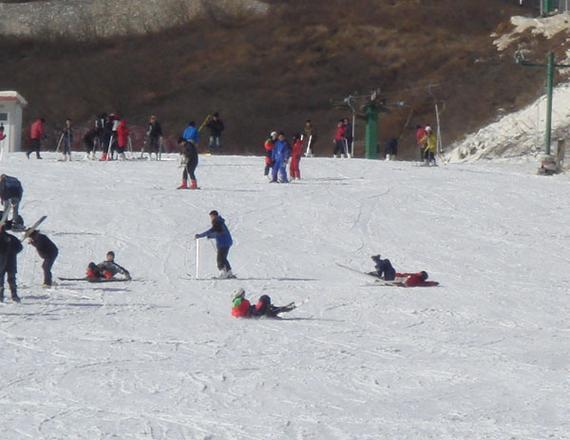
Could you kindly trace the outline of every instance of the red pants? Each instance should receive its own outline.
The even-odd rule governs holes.
[[[301,178],[299,166],[300,161],[301,157],[299,156],[293,156],[291,157],[290,168],[290,178],[293,179],[299,179]]]

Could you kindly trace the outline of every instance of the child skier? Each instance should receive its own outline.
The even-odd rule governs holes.
[[[52,276],[51,269],[58,255],[58,248],[46,235],[42,234],[37,230],[34,230],[29,236],[29,244],[35,247],[39,255],[43,260],[42,268],[44,275],[43,287],[48,287],[52,285]]]
[[[296,134],[293,138],[293,143],[291,151],[290,174],[291,181],[296,179],[299,180],[301,179],[299,165],[303,151],[303,142],[302,138],[300,134]]]
[[[123,275],[125,280],[131,280],[131,275],[126,269],[115,262],[115,254],[113,251],[109,251],[106,255],[106,260],[97,265],[93,262],[89,263],[86,273],[86,276],[89,281],[109,280],[115,277],[115,275],[119,274]]]
[[[11,218],[16,228],[23,228],[23,220],[19,214],[19,204],[21,201],[23,194],[23,189],[20,181],[15,177],[2,174],[0,177],[0,201],[4,204],[4,212],[12,208],[12,216]]]
[[[278,135],[276,131],[272,131],[269,138],[265,142],[264,147],[265,151],[265,155],[264,164],[265,162],[264,176],[270,179],[273,177],[268,174],[273,165],[272,160],[272,152]]]
[[[430,165],[436,165],[435,155],[437,150],[437,139],[435,134],[430,126],[426,126],[425,129],[426,134],[424,138],[425,148],[425,164],[429,166]]]
[[[230,264],[227,258],[230,249],[233,243],[231,235],[225,223],[225,221],[215,209],[209,213],[212,227],[205,232],[195,235],[195,239],[199,239],[205,237],[209,239],[213,238],[216,240],[217,254],[217,266],[220,271],[220,279],[234,278]]]

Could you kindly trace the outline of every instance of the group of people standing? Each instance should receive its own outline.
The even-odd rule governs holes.
[[[302,135],[298,133],[293,136],[291,142],[287,139],[284,132],[280,132],[272,131],[264,143],[265,155],[264,162],[265,166],[264,171],[264,175],[273,183],[289,183],[289,179],[287,173],[287,164],[289,163],[290,180],[297,180],[301,179],[300,168],[300,162],[306,143]]]
[[[427,165],[427,166],[436,165],[437,141],[437,137],[430,125],[426,125],[425,127],[421,125],[416,125],[416,140],[420,155],[420,161]]]

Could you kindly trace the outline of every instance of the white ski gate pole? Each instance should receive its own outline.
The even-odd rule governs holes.
[[[305,157],[309,157],[312,156],[311,143],[312,145],[312,135],[310,135],[307,142],[307,147],[305,155]]]
[[[112,146],[114,141],[114,137],[113,134],[110,138],[107,153],[107,160],[112,160],[111,154],[112,150]]]
[[[351,157],[354,157],[355,136],[356,128],[356,114],[353,110],[352,119],[352,131],[351,136],[352,134],[351,145]]]
[[[200,254],[199,249],[199,244],[200,240],[195,238],[196,246],[195,267],[195,278],[198,279],[199,279],[199,258]]]
[[[56,149],[56,153],[59,153],[61,144],[63,140],[64,136],[64,134],[62,133],[59,139]]]

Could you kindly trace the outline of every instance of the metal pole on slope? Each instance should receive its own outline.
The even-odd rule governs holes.
[[[199,239],[195,239],[196,245],[195,267],[195,278],[198,279],[199,279],[199,245],[200,240]]]
[[[550,52],[547,56],[547,79],[546,83],[547,101],[546,127],[545,138],[545,154],[550,155],[551,149],[551,139],[552,117],[553,86],[554,80],[554,53]]]

